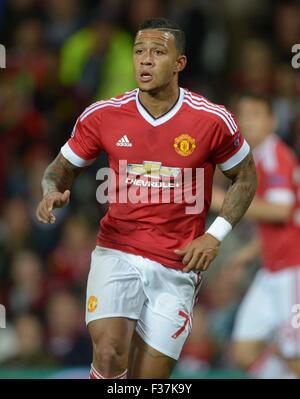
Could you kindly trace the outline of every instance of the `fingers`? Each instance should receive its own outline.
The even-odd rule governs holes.
[[[56,207],[54,208],[59,208],[63,207],[69,203],[70,194],[70,190],[64,190],[66,191],[62,194],[63,193],[55,193],[52,206]]]
[[[187,251],[187,248],[183,248],[185,249],[177,249],[173,251],[178,255],[185,255]]]
[[[55,222],[55,218],[52,212],[51,212],[53,205],[54,204],[50,203],[45,199],[43,199],[39,204],[37,209],[36,214],[38,220],[43,223],[53,223]]]
[[[178,255],[183,256],[182,261],[183,265],[186,265],[183,269],[184,272],[188,272],[194,269],[195,269],[199,262],[199,251],[195,250],[196,249],[189,245],[188,246],[182,249],[174,250],[174,252]]]
[[[42,207],[40,202],[36,211],[36,215],[37,219],[41,222],[46,223],[47,217],[45,212],[42,208]]]
[[[62,196],[61,200],[63,204],[67,204],[69,202],[70,196],[70,190],[65,190],[65,191]]]
[[[64,193],[56,192],[52,192],[45,196],[39,204],[36,212],[36,216],[39,221],[43,223],[49,223],[53,224],[56,220],[56,218],[52,211],[55,208],[63,207],[69,203],[70,195],[70,190],[65,190]]]
[[[191,260],[189,262],[184,268],[183,270],[184,272],[188,272],[196,268],[199,258],[199,257],[196,251],[193,251],[192,254]]]
[[[203,271],[207,270],[209,266],[213,259],[212,257],[203,253],[199,253],[198,251],[194,251],[192,255],[191,259],[188,263],[184,268],[183,271],[185,272],[189,272],[193,270],[196,271]]]
[[[51,224],[55,223],[56,218],[52,212],[55,200],[55,197],[46,197],[39,203],[36,214],[38,220],[43,223],[51,223]]]
[[[204,234],[203,236],[200,236],[188,244],[186,248],[173,251],[177,254],[182,257],[182,262],[184,266],[183,271],[185,272],[189,272],[193,270],[198,271],[202,271],[206,270],[217,255],[220,244],[220,242],[213,237],[208,234]]]
[[[191,249],[187,251],[184,256],[182,260],[182,263],[185,265],[189,264],[189,263],[191,260],[193,256],[193,249]]]
[[[201,258],[200,258],[196,267],[197,270],[205,271],[207,270],[209,266],[212,261],[213,260],[209,257],[203,254]]]
[[[52,223],[51,224],[55,223],[56,218],[52,212],[54,206],[55,200],[55,199],[50,197],[45,199],[45,205],[47,209],[48,223]]]
[[[54,200],[45,200],[48,212],[50,213],[51,212],[53,208]]]

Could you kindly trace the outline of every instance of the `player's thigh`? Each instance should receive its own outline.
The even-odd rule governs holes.
[[[176,360],[160,352],[144,342],[142,338],[135,332],[131,343],[128,366],[128,378],[149,379],[168,379],[170,376],[176,364]]]
[[[142,270],[143,276],[143,286],[146,297],[136,328],[137,333],[147,345],[170,358],[178,360],[183,346],[192,328],[192,316],[196,295],[201,282],[201,276],[193,272],[188,273],[164,267],[156,262],[149,261]]]
[[[92,339],[94,355],[94,359],[100,359],[114,357],[119,353],[122,357],[122,364],[128,355],[129,347],[132,336],[136,323],[140,315],[145,298],[141,280],[139,273],[126,261],[125,257],[121,251],[114,251],[100,247],[96,247],[92,254],[91,266],[88,278],[87,287],[86,316],[86,323]]]
[[[157,298],[150,297],[146,300],[137,324],[132,345],[131,362],[129,367],[131,367],[130,378],[169,378],[177,360],[179,359],[182,348],[191,330],[191,321],[192,317],[191,310],[195,288],[190,276],[179,275],[178,284],[178,291],[186,291],[184,296],[175,292],[169,286],[169,293],[156,290]],[[159,298],[161,294],[166,301],[164,306],[158,306],[158,304],[163,302]],[[186,280],[186,282],[180,281],[180,279]]]
[[[86,302],[86,325],[95,320],[113,318],[117,317],[138,320],[145,298],[141,278],[138,272],[126,261],[125,256],[121,251],[115,251],[99,247],[96,247],[92,254],[91,268],[88,276]]]
[[[108,355],[112,351],[123,357],[126,362],[128,358],[130,345],[136,325],[136,320],[118,317],[113,317],[111,318],[105,318],[91,321],[88,325],[88,329],[93,343],[93,355],[94,359],[100,354],[107,351]]]

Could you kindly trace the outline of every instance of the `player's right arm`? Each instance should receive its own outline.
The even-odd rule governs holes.
[[[59,153],[52,163],[49,164],[44,173],[41,184],[43,197],[38,206],[36,212],[37,219],[41,222],[46,223],[55,223],[55,217],[52,211],[55,208],[60,208],[65,206],[69,203],[70,195],[70,190],[75,179],[84,168],[76,166],[71,163],[60,153]]]
[[[42,180],[42,191],[43,197],[37,208],[36,215],[38,220],[44,223],[55,223],[55,217],[52,211],[55,208],[61,208],[69,203],[71,187],[75,179],[81,172],[84,169],[93,163],[102,150],[100,135],[100,118],[97,112],[99,107],[92,105],[85,110],[78,118],[73,129],[71,136],[61,149],[61,151],[51,164],[49,164],[44,173]]]

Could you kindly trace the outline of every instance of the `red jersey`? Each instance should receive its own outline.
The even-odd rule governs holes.
[[[294,206],[289,221],[282,223],[259,223],[259,227],[262,243],[262,255],[264,267],[271,271],[276,271],[291,267],[299,267],[300,263],[300,228],[299,171],[297,159],[291,150],[286,146],[284,142],[274,135],[270,135],[264,142],[254,149],[254,157],[257,169],[258,181],[257,195],[267,201],[280,204],[286,204]]]
[[[183,268],[181,257],[174,253],[175,249],[183,248],[194,239],[204,233],[206,215],[211,203],[212,185],[214,171],[217,164],[223,170],[227,170],[238,164],[249,152],[249,146],[240,134],[238,125],[232,114],[223,107],[212,103],[203,97],[180,87],[177,103],[163,116],[155,118],[145,109],[139,100],[139,90],[135,89],[115,98],[97,102],[86,109],[77,120],[71,137],[61,150],[63,156],[75,165],[81,167],[93,162],[103,149],[108,154],[110,167],[117,177],[115,182],[117,197],[124,188],[140,190],[151,187],[151,196],[159,195],[159,201],[110,201],[108,212],[101,220],[97,241],[98,245],[120,250],[142,256],[158,262],[165,266],[179,269]],[[181,202],[176,200],[176,189],[184,186],[176,180],[187,170],[192,170],[190,185],[191,192],[200,185],[203,203],[197,212],[188,212],[186,207],[194,204],[184,198]],[[160,197],[170,191],[170,201],[163,202]],[[120,173],[120,161],[124,163],[125,173]],[[196,170],[203,172],[197,182]],[[144,199],[150,198],[149,192]]]

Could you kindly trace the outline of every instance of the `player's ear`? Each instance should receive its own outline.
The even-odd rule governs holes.
[[[180,55],[177,59],[175,67],[175,70],[174,71],[178,73],[182,71],[185,67],[187,63],[187,59],[185,55]]]

